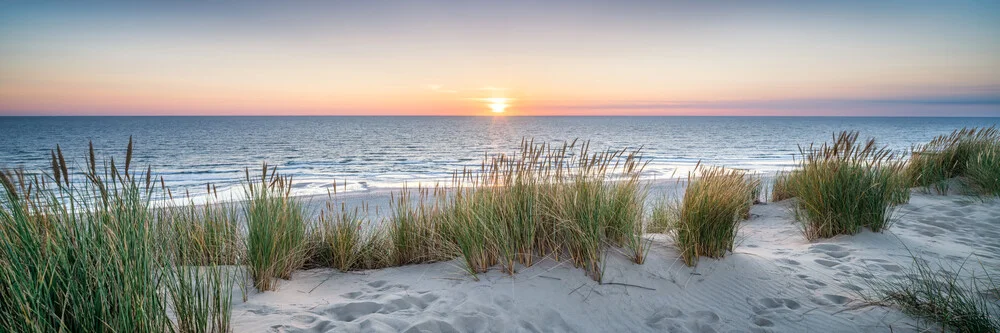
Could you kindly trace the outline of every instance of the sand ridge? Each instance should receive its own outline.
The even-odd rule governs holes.
[[[955,195],[943,196],[915,192],[910,203],[899,207],[897,223],[885,233],[864,232],[851,236],[840,236],[810,243],[803,237],[794,220],[790,201],[754,206],[751,219],[743,223],[734,253],[721,260],[703,259],[695,269],[684,266],[667,235],[651,234],[653,245],[645,265],[638,265],[610,250],[602,286],[568,263],[545,259],[511,277],[497,270],[482,274],[478,282],[462,272],[460,260],[359,272],[342,273],[328,268],[295,272],[291,281],[281,281],[278,291],[252,294],[245,304],[236,297],[232,318],[235,332],[696,332],[887,332],[918,331],[922,325],[895,309],[865,305],[858,297],[868,279],[897,277],[904,273],[914,253],[930,261],[952,262],[969,260],[966,269],[1000,268],[1000,241],[996,227],[1000,225],[1000,202]]]

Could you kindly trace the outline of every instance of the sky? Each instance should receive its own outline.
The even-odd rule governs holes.
[[[327,1],[53,2],[0,0],[0,115],[496,115],[602,115],[1000,116],[1000,1]]]

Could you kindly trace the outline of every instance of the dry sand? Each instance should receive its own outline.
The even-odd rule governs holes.
[[[967,269],[990,269],[996,274],[1000,265],[1000,201],[984,202],[968,196],[922,194],[915,191],[912,200],[898,211],[898,222],[886,233],[865,232],[810,243],[804,239],[793,218],[790,201],[754,206],[751,219],[743,223],[735,252],[721,260],[703,259],[696,269],[684,266],[666,235],[649,235],[654,242],[646,264],[637,266],[618,253],[609,253],[604,281],[612,284],[599,285],[568,263],[544,260],[512,277],[498,271],[481,274],[478,282],[462,271],[459,260],[351,273],[320,269],[296,272],[290,281],[282,281],[277,292],[253,293],[245,304],[236,297],[232,321],[237,332],[536,332],[890,332],[918,331],[923,325],[895,309],[863,305],[858,293],[867,289],[866,280],[898,277],[910,266],[911,252],[936,264],[958,264],[968,259]]]

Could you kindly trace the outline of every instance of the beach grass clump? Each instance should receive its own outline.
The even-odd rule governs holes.
[[[158,227],[163,228],[160,232],[165,245],[175,250],[173,263],[183,265],[237,265],[241,263],[244,246],[241,236],[238,205],[218,200],[217,191],[209,184],[207,194],[209,199],[202,205],[195,204],[187,194],[187,203],[182,205],[167,205],[156,210],[157,214]],[[161,185],[165,192],[169,192]]]
[[[149,187],[137,181],[129,171],[123,172],[112,166],[109,174],[92,172],[87,175],[86,189],[75,189],[62,151],[52,154],[52,176],[38,176],[7,172],[2,178],[6,198],[0,219],[2,243],[0,257],[0,330],[9,332],[118,331],[162,332],[169,328],[170,323],[165,314],[166,308],[159,296],[158,277],[162,274],[156,265],[158,261],[149,206]]]
[[[162,283],[175,325],[173,329],[179,332],[230,332],[232,287],[236,285],[240,277],[235,268],[242,263],[243,245],[241,237],[238,206],[230,203],[218,201],[217,192],[213,186],[207,185],[208,201],[198,206],[186,194],[187,204],[177,205],[170,203],[153,209],[157,214],[156,223],[159,230],[157,234],[162,246]],[[161,187],[173,203],[172,195],[165,187],[161,178]]]
[[[444,222],[443,233],[465,260],[468,271],[474,276],[496,265],[509,274],[514,274],[519,266],[530,266],[540,257],[551,256],[557,260],[565,254],[577,267],[583,267],[595,279],[600,279],[604,251],[608,246],[622,247],[633,261],[641,264],[648,249],[648,240],[641,238],[644,231],[642,217],[645,192],[637,178],[644,164],[636,151],[621,150],[590,153],[588,144],[566,143],[558,147],[524,140],[519,153],[509,155],[503,154],[485,158],[479,170],[464,170],[454,176],[454,191],[439,215]]]
[[[938,325],[945,331],[964,332],[1000,332],[1000,286],[984,267],[983,273],[978,276],[974,274],[966,274],[963,266],[953,269],[942,267],[933,267],[925,260],[915,257],[913,266],[902,278],[896,279],[869,281],[872,292],[861,295],[868,302],[875,305],[896,307],[909,314],[931,324]]]
[[[312,266],[329,267],[337,269],[344,272],[359,269],[378,268],[390,266],[388,260],[383,258],[388,256],[389,249],[382,249],[383,264],[373,260],[373,252],[377,252],[376,246],[381,247],[385,246],[380,239],[379,229],[367,223],[367,206],[357,207],[350,209],[343,203],[338,207],[333,200],[329,200],[325,208],[319,215],[315,231],[311,234],[312,250],[309,256]]]
[[[748,217],[748,211],[753,202],[754,189],[759,185],[759,181],[741,170],[712,167],[699,167],[696,172],[688,176],[689,183],[679,210],[679,217],[675,226],[671,228],[677,246],[685,263],[690,266],[697,264],[699,257],[720,258],[733,249],[739,222]]]
[[[174,325],[172,331],[185,332],[223,333],[231,331],[232,286],[236,283],[239,276],[232,267],[218,266],[214,265],[198,266],[175,264],[165,269],[164,280]]]
[[[584,268],[592,278],[600,282],[602,277],[605,249],[610,246],[623,248],[634,262],[641,264],[648,250],[649,241],[643,238],[643,206],[647,192],[637,179],[646,164],[637,150],[611,150],[589,153],[589,143],[584,142],[574,154],[565,155],[565,148],[559,150],[559,154],[551,156],[560,164],[556,169],[551,188],[552,193],[545,197],[553,199],[545,210],[555,223],[565,251],[576,266]]]
[[[788,186],[798,199],[796,206],[796,216],[802,222],[805,235],[810,240],[831,237],[842,234],[854,234],[866,228],[879,233],[890,225],[894,205],[908,198],[908,182],[900,176],[903,164],[887,149],[877,147],[874,138],[859,144],[857,132],[843,132],[834,137],[833,142],[816,147],[800,148],[804,157],[795,176],[789,178]]]
[[[979,152],[968,161],[965,168],[965,173],[963,181],[966,186],[974,193],[982,195],[995,196],[1000,196],[1000,143],[988,149],[985,149]]]
[[[449,202],[448,209],[444,215],[446,237],[454,243],[466,262],[468,271],[474,276],[499,263],[501,270],[511,274],[515,273],[517,265],[531,266],[537,255],[545,251],[541,248],[554,246],[555,229],[552,220],[543,215],[543,191],[548,191],[541,174],[552,161],[547,161],[546,149],[523,140],[519,154],[488,156],[484,159],[479,170],[464,170],[453,178],[454,195]]]
[[[275,167],[270,169],[264,163],[260,176],[251,176],[248,168],[246,172],[246,180],[244,187],[247,200],[242,204],[247,225],[246,248],[246,265],[255,288],[260,291],[274,290],[277,286],[276,279],[289,279],[293,271],[302,267],[307,258],[307,234],[309,226],[302,203],[296,198],[290,195],[292,179],[278,174]]]
[[[799,175],[794,171],[784,171],[776,174],[773,184],[771,194],[771,201],[776,202],[788,199],[796,196],[792,193],[792,189],[790,185],[793,181],[793,178]]]
[[[390,215],[387,220],[383,222],[387,229],[388,240],[392,248],[391,255],[395,266],[433,262],[452,259],[456,253],[451,252],[452,247],[443,239],[441,228],[441,215],[443,211],[443,200],[445,193],[442,188],[419,188],[414,192],[405,187],[400,192],[391,194],[390,203]]]
[[[3,193],[0,203],[0,272],[0,332],[54,332],[58,331],[91,332],[164,332],[168,331],[219,332],[229,330],[228,296],[231,286],[221,279],[198,280],[205,283],[175,283],[181,281],[195,281],[184,277],[187,267],[174,265],[175,244],[156,241],[166,235],[160,234],[151,200],[155,191],[150,167],[143,173],[132,169],[132,143],[130,139],[122,169],[111,159],[99,167],[92,145],[86,170],[72,172],[59,148],[52,152],[52,169],[50,173],[28,174],[23,171],[0,171],[0,183]],[[212,303],[216,306],[197,306]]]
[[[995,127],[984,127],[980,128],[965,128],[955,131],[948,135],[941,135],[924,145],[920,145],[913,148],[910,160],[907,166],[906,173],[913,185],[923,187],[928,191],[932,188],[942,194],[947,193],[949,186],[948,180],[957,177],[965,177],[970,165],[976,163],[976,159],[983,154],[1000,149],[1000,131]]]
[[[651,240],[644,237],[647,232],[644,221],[645,199],[648,195],[648,188],[639,181],[638,175],[635,171],[626,169],[625,174],[630,175],[627,179],[612,183],[609,208],[612,212],[609,229],[611,230],[609,237],[613,245],[624,248],[628,257],[636,264],[643,264],[650,248]],[[638,163],[634,167],[639,168]]]
[[[455,192],[453,200],[448,212],[442,216],[443,225],[442,230],[444,236],[447,240],[455,245],[458,252],[465,264],[466,271],[474,278],[478,280],[477,274],[485,272],[500,261],[500,255],[497,242],[493,237],[496,233],[493,229],[496,225],[493,213],[494,208],[487,206],[491,203],[490,192],[459,188]]]
[[[556,241],[561,246],[559,251],[565,251],[574,265],[584,269],[586,273],[597,281],[601,281],[603,274],[606,241],[609,245],[611,240],[605,237],[605,227],[610,213],[602,199],[601,181],[594,179],[585,179],[575,179],[566,184],[561,184],[553,197],[555,201],[549,211],[557,225],[557,230],[561,231]]]
[[[675,202],[671,200],[662,199],[655,202],[652,207],[646,223],[646,230],[652,233],[660,233],[665,234],[670,233],[677,224],[680,218],[679,213],[680,211],[679,202]]]

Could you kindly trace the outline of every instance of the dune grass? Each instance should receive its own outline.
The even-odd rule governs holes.
[[[696,265],[700,256],[720,258],[733,249],[739,221],[747,218],[754,199],[754,189],[759,186],[759,181],[741,170],[699,166],[688,178],[688,184],[677,214],[676,224],[671,229],[675,242],[685,263],[690,266]]]
[[[247,223],[246,252],[246,264],[255,288],[260,291],[273,290],[277,287],[275,279],[289,279],[293,271],[303,266],[307,257],[307,242],[308,222],[301,202],[290,194],[292,179],[278,174],[275,167],[270,169],[264,163],[259,176],[251,176],[249,169],[246,170],[245,194],[247,199],[243,202],[244,214]]]
[[[230,332],[232,287],[237,285],[241,276],[234,267],[242,263],[243,251],[237,205],[219,201],[216,189],[209,185],[205,187],[210,200],[198,206],[186,194],[187,204],[177,205],[170,203],[152,209],[157,215],[155,222],[158,229],[156,236],[162,247],[163,285],[175,324],[174,329],[179,332]],[[161,178],[161,189],[171,197],[165,187]]]
[[[248,168],[243,186],[247,199],[239,204],[219,202],[211,185],[208,203],[195,206],[187,195],[187,205],[153,204],[152,197],[173,197],[162,181],[154,185],[151,167],[140,173],[133,169],[131,140],[122,168],[112,158],[100,165],[92,149],[86,167],[79,172],[69,166],[58,145],[51,155],[51,170],[40,175],[11,170],[0,173],[4,193],[0,203],[0,331],[33,332],[65,331],[192,332],[228,332],[233,287],[249,279],[258,291],[275,290],[279,279],[288,279],[297,268],[322,266],[345,271],[424,263],[460,258],[472,277],[496,267],[511,275],[545,257],[571,262],[597,281],[602,280],[605,260],[611,249],[642,265],[651,244],[644,232],[672,232],[686,264],[695,265],[700,256],[721,257],[733,248],[739,221],[748,217],[750,207],[760,194],[759,180],[738,169],[698,168],[698,177],[691,177],[683,202],[657,204],[645,220],[646,185],[639,178],[646,163],[638,149],[591,151],[588,143],[540,144],[525,140],[518,152],[485,157],[480,168],[456,173],[449,188],[404,189],[392,195],[388,216],[372,224],[365,208],[351,209],[331,198],[319,216],[308,216],[301,202],[291,195],[292,179],[265,165],[253,176]],[[856,232],[863,226],[878,232],[889,224],[892,204],[905,201],[907,179],[900,177],[901,164],[887,150],[874,148],[874,141],[856,145],[857,134],[842,133],[833,144],[807,150],[800,169],[781,177],[772,198],[798,196],[797,211],[809,239]],[[970,157],[961,173],[976,188],[996,190],[997,152],[983,149]]]
[[[972,182],[972,190],[978,191],[982,194],[990,194],[990,188],[977,187],[977,182],[985,177],[989,183],[989,173],[981,173],[989,170],[988,165],[979,162],[991,162],[990,158],[1000,149],[1000,131],[995,127],[985,127],[981,128],[965,128],[955,131],[948,135],[942,135],[925,144],[914,147],[906,171],[907,176],[914,186],[921,186],[928,192],[933,188],[939,193],[947,193],[949,186],[948,179],[959,177]],[[969,171],[978,172],[971,176],[978,178],[969,178]]]
[[[168,268],[163,282],[166,289],[174,323],[174,330],[178,332],[230,332],[232,297],[232,286],[236,283],[239,276],[232,268],[212,265],[205,266],[175,265]]]
[[[193,242],[161,242],[151,198],[156,189],[152,182],[151,168],[142,173],[131,168],[132,144],[130,140],[123,168],[118,168],[113,158],[99,166],[92,147],[86,169],[72,174],[60,148],[52,152],[52,173],[31,175],[21,171],[0,171],[3,198],[0,202],[0,293],[0,331],[11,332],[95,331],[142,332],[220,332],[228,330],[230,285],[224,275],[194,273],[185,266],[175,264],[175,255],[194,252],[180,249],[193,246]]]
[[[168,205],[155,209],[161,241],[178,252],[174,254],[175,263],[189,265],[236,265],[241,263],[243,252],[239,216],[239,206],[228,202],[219,201],[216,190],[211,186],[206,186],[209,200],[201,205],[196,204],[186,195],[187,203],[180,205]]]
[[[948,331],[961,332],[996,332],[1000,330],[1000,286],[989,274],[989,270],[984,267],[984,273],[979,276],[964,276],[964,265],[956,268],[933,267],[925,260],[914,257],[912,268],[900,279],[869,281],[872,292],[861,295],[868,302],[875,305],[896,307],[909,314]],[[939,329],[931,328],[927,331]]]
[[[443,209],[444,190],[440,188],[419,188],[414,192],[404,187],[401,191],[392,194],[390,206],[391,211],[388,220],[383,222],[387,229],[387,233],[392,249],[393,264],[398,266],[412,264],[426,263],[452,259],[456,254],[450,245],[443,239],[440,219]]]
[[[638,178],[644,164],[637,151],[618,150],[590,153],[588,144],[569,143],[557,148],[526,141],[518,154],[487,158],[479,172],[456,173],[454,188],[405,190],[393,195],[390,215],[378,226],[367,225],[364,212],[330,204],[315,220],[307,215],[301,202],[291,196],[292,180],[264,164],[256,176],[246,169],[245,202],[234,204],[217,201],[214,187],[208,186],[209,202],[195,205],[186,194],[186,204],[177,205],[162,179],[155,185],[150,167],[143,173],[133,171],[131,141],[122,169],[111,159],[99,166],[92,149],[85,171],[73,173],[59,147],[51,153],[51,173],[33,175],[18,171],[4,171],[1,178],[4,191],[0,213],[0,298],[0,331],[35,332],[63,331],[194,332],[228,332],[233,288],[248,278],[258,291],[275,290],[278,279],[286,279],[307,263],[345,270],[367,269],[463,258],[473,275],[496,266],[513,275],[519,266],[530,266],[541,257],[567,258],[599,281],[602,273],[602,261],[608,248],[616,247],[638,264],[643,262],[650,242],[642,238],[645,190]],[[160,206],[152,204],[153,197],[172,199]],[[245,267],[247,276],[241,276],[239,266]]]
[[[791,198],[795,196],[790,185],[794,180],[792,179],[798,175],[798,173],[794,171],[784,171],[776,174],[772,187],[770,200],[773,202],[777,202]]]
[[[680,210],[679,206],[681,201],[675,200],[669,200],[665,198],[661,198],[653,203],[646,223],[646,230],[651,233],[669,234],[677,224],[680,218],[679,214]]]
[[[309,246],[312,250],[308,258],[315,265],[335,268],[341,271],[348,271],[357,269],[364,255],[366,238],[365,219],[359,208],[349,209],[343,204],[338,208],[332,201],[328,201],[326,208],[319,216],[316,231],[310,234],[313,245]]]
[[[892,220],[893,205],[908,200],[908,182],[900,176],[903,165],[889,150],[877,147],[874,139],[858,143],[858,133],[843,132],[834,136],[833,142],[801,149],[804,158],[794,176],[787,178],[787,186],[798,199],[796,206],[796,216],[802,223],[804,233],[809,240],[831,237],[842,234],[854,234],[866,228],[878,233],[888,227]]]
[[[1000,196],[1000,143],[979,152],[967,161],[964,175],[963,182],[972,192],[980,195],[993,196]]]
[[[600,280],[605,250],[611,246],[624,248],[625,254],[638,263],[642,263],[648,250],[648,240],[642,239],[645,190],[637,178],[644,165],[637,151],[618,150],[590,153],[588,144],[575,142],[554,146],[524,141],[518,154],[487,157],[479,170],[465,170],[455,176],[454,192],[443,215],[445,237],[456,245],[470,274],[475,275],[497,264],[505,272],[514,274],[519,266],[530,266],[540,257],[549,256],[557,260],[567,257],[578,267],[582,267],[595,279]]]

